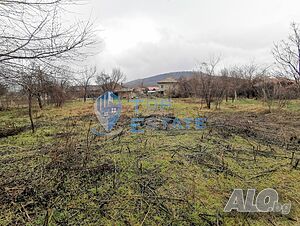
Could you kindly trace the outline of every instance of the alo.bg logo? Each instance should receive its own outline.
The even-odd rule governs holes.
[[[244,195],[244,191],[241,189],[234,189],[232,194],[224,209],[224,212],[230,212],[234,210],[238,212],[247,213],[270,212],[277,212],[281,213],[285,215],[289,214],[291,209],[291,203],[281,204],[279,201],[279,196],[276,190],[269,188],[263,190],[256,195],[256,189],[248,189],[246,195]]]
[[[95,112],[98,119],[100,123],[105,130],[106,132],[110,132],[116,124],[118,121],[120,117],[122,106],[122,104],[118,96],[117,96],[112,92],[107,92],[97,98],[94,108],[95,108]],[[101,136],[106,134],[97,132],[94,128],[92,131],[95,135]]]

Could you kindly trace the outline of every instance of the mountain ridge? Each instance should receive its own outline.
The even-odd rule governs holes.
[[[130,88],[135,88],[139,87],[143,85],[144,87],[153,86],[157,86],[157,82],[158,82],[165,79],[170,77],[176,79],[178,79],[182,77],[184,78],[191,77],[195,74],[194,73],[193,71],[179,71],[175,72],[170,72],[156,75],[147,77],[143,79],[138,79],[130,81],[124,84],[126,86]]]

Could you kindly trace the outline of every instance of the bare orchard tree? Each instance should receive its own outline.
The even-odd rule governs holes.
[[[84,57],[88,47],[96,42],[91,22],[79,22],[72,24],[68,21],[63,21],[64,7],[67,4],[73,4],[71,0],[26,0],[20,1],[2,0],[0,3],[0,22],[3,26],[0,32],[0,78],[4,79],[8,83],[14,84],[24,77],[19,72],[25,70],[30,70],[30,66],[33,60],[38,64],[47,64],[51,66],[56,67],[57,62],[61,63],[79,58],[80,56]]]
[[[7,86],[1,83],[0,84],[0,96],[2,96],[6,94],[7,92]]]
[[[38,66],[36,68],[32,68],[32,70],[30,74],[32,75],[32,80],[33,82],[32,86],[33,96],[37,99],[39,107],[42,111],[44,105],[43,98],[45,91],[46,90],[49,78],[49,76],[46,72],[45,70]],[[19,84],[26,87],[26,83],[24,84],[24,80],[19,83]],[[25,81],[26,82],[26,79]]]
[[[279,43],[274,45],[273,51],[272,52],[275,59],[282,72],[283,75],[288,76],[294,79],[299,88],[300,88],[300,32],[299,25],[295,23],[292,23],[291,26],[292,33],[289,36],[287,40],[283,40]]]
[[[37,84],[36,83],[37,74],[39,73],[39,70],[35,68],[35,65],[33,64],[31,69],[28,71],[24,71],[20,73],[22,79],[19,81],[22,81],[22,83],[18,83],[22,86],[23,90],[27,95],[28,99],[28,115],[30,120],[31,128],[31,129],[34,134],[35,130],[35,125],[33,119],[33,114],[32,110],[33,106],[33,98],[36,91]]]
[[[230,70],[226,68],[223,68],[220,73],[221,74],[222,86],[223,90],[224,88],[224,93],[226,101],[227,103],[229,98],[231,95],[232,97],[233,86],[232,82],[233,82],[231,78],[230,77]]]
[[[36,94],[40,98],[36,88],[39,75],[36,68],[31,67],[33,61],[38,65],[42,63],[52,67],[56,67],[56,61],[63,62],[74,60],[86,55],[88,47],[95,43],[94,34],[91,22],[77,22],[72,25],[70,21],[64,20],[66,12],[63,6],[76,3],[71,0],[19,0],[15,1],[11,0],[0,0],[0,24],[3,25],[0,31],[0,78],[13,85],[18,84],[25,90],[28,95],[29,116],[33,133],[35,131],[32,116],[32,99]]]
[[[231,81],[229,85],[229,92],[233,102],[237,101],[238,97],[238,93],[243,83],[243,79],[242,78],[243,74],[241,69],[237,66],[235,66],[230,68],[228,74],[229,72],[230,81]]]
[[[191,97],[193,93],[192,92],[192,83],[189,79],[182,77],[178,79],[177,89],[175,89],[175,97],[186,98]]]
[[[95,66],[93,67],[89,67],[91,68],[85,67],[85,68],[83,72],[81,73],[82,75],[80,79],[79,77],[79,84],[83,89],[83,99],[85,103],[87,98],[88,92],[89,91],[88,89],[91,81],[96,75],[97,71],[97,67]]]
[[[278,89],[277,89],[278,87],[275,81],[273,80],[268,76],[264,76],[262,79],[262,80],[257,87],[263,98],[263,101],[267,104],[268,108],[268,113],[271,113],[271,109],[277,94]]]
[[[200,96],[205,102],[208,109],[211,109],[211,104],[213,100],[213,83],[214,77],[216,74],[216,68],[220,61],[220,57],[211,57],[209,61],[201,63],[199,67],[199,70],[195,72],[195,75],[198,81],[199,87],[197,87],[198,91],[200,91]]]
[[[257,92],[255,87],[255,83],[259,80],[259,78],[265,74],[265,68],[262,67],[253,63],[251,63],[247,65],[228,67],[230,68],[224,68],[221,72],[221,77],[225,86],[225,97],[227,102],[228,97],[232,97],[232,102],[236,101],[239,95],[242,96],[249,98],[257,97]]]
[[[68,21],[62,22],[62,17],[64,12],[63,8],[65,4],[70,4],[73,2],[66,0],[28,0],[20,1],[2,0],[0,3],[0,23],[4,25],[0,32],[0,63],[4,65],[19,65],[21,60],[45,60],[61,58],[72,58],[75,51],[94,43],[92,30],[92,26],[90,22],[85,23],[81,22],[71,25]]]
[[[0,80],[0,111],[4,109],[3,101],[3,97],[6,93],[7,95],[7,87],[3,82],[2,84]]]
[[[115,69],[117,68],[113,69],[111,74],[107,74],[104,72],[103,72],[99,75],[96,78],[96,82],[101,88],[101,90],[103,93],[109,91],[115,91],[124,81],[125,83],[126,78],[125,74],[119,69]]]
[[[241,66],[240,71],[242,73],[242,77],[244,80],[243,92],[247,98],[252,98],[257,96],[257,91],[254,86],[259,75],[259,66],[256,64],[252,62],[252,63],[245,65]]]
[[[37,98],[38,104],[41,109],[43,105],[42,100],[43,97],[45,103],[45,99],[54,103],[57,107],[61,107],[65,100],[65,90],[68,83],[68,76],[66,76],[62,79],[55,78],[55,76],[51,76],[51,71],[47,71],[48,67],[44,68],[40,65],[36,65],[35,63],[32,63],[30,69],[26,68],[20,73],[20,77],[17,84],[22,87],[23,91],[28,97],[28,113],[31,125],[32,132],[35,132],[35,126],[32,113],[34,108],[33,102],[34,98]]]
[[[65,79],[63,80],[54,79],[49,81],[48,82],[48,86],[46,90],[47,94],[47,98],[49,102],[50,103],[54,104],[57,107],[61,107],[65,102],[67,98],[66,90],[69,88],[69,81]]]
[[[252,63],[244,65],[237,67],[235,67],[235,71],[237,71],[233,74],[238,74],[238,78],[242,78],[238,81],[240,81],[238,92],[238,94],[247,98],[257,98],[259,94],[258,95],[259,89],[258,91],[255,85],[256,84],[261,81],[263,77],[267,74],[269,67],[267,67],[260,65],[256,64],[252,62]]]
[[[281,76],[277,74],[277,71],[271,71],[270,69],[266,68],[263,73],[260,74],[260,76],[255,85],[256,90],[257,89],[258,93],[268,107],[268,112],[270,113],[275,102],[275,100],[278,104],[278,107],[281,108],[286,107],[290,99],[294,97],[293,87],[294,85],[292,81],[291,80]]]
[[[286,83],[286,79],[284,79],[272,77],[265,75],[262,79],[262,80],[258,85],[257,83],[257,87],[261,96],[268,107],[268,113],[271,113],[272,108],[275,102],[275,100],[278,104],[278,108],[282,108],[286,106],[288,104],[290,97],[291,92],[289,90],[288,84]]]
[[[221,104],[225,98],[227,103],[231,90],[232,91],[231,83],[229,75],[229,71],[226,69],[222,69],[220,73],[222,74],[219,76],[215,76],[213,79],[212,94],[214,98],[215,105],[215,109],[218,110],[222,109],[221,108]]]

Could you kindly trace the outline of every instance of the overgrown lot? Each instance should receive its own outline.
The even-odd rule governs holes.
[[[158,121],[166,115],[182,118],[193,118],[205,116],[209,119],[205,130],[197,130],[149,129],[145,124],[145,134],[134,134],[130,132],[130,118],[134,116],[134,108],[133,103],[124,102],[122,115],[115,130],[106,137],[96,137],[90,132],[91,128],[100,128],[93,111],[93,102],[84,103],[79,101],[71,102],[60,108],[48,107],[41,111],[36,110],[34,114],[37,130],[34,135],[30,131],[26,108],[0,112],[0,225],[300,225],[300,101],[293,101],[284,109],[275,109],[269,114],[263,103],[257,100],[241,100],[234,103],[225,103],[219,111],[202,109],[198,101],[191,99],[174,100],[172,107],[166,110],[148,110],[145,105],[141,106],[139,116]],[[260,213],[252,214],[224,213],[223,210],[234,188],[262,190],[266,188],[275,188],[280,196],[280,202],[293,204],[290,215],[282,215],[278,213]]]

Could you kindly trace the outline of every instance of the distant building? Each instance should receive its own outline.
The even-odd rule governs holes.
[[[159,87],[154,87],[150,86],[152,87],[147,87],[146,90],[147,94],[150,95],[154,95],[158,94],[160,90]]]
[[[136,89],[124,87],[120,87],[119,89],[115,90],[114,94],[115,93],[118,97],[119,95],[120,99],[128,99],[128,100],[136,97],[137,95],[136,91],[134,90]]]
[[[178,81],[172,78],[167,78],[163,80],[156,83],[159,85],[159,91],[162,95],[167,96],[165,95],[170,95],[177,87]]]

